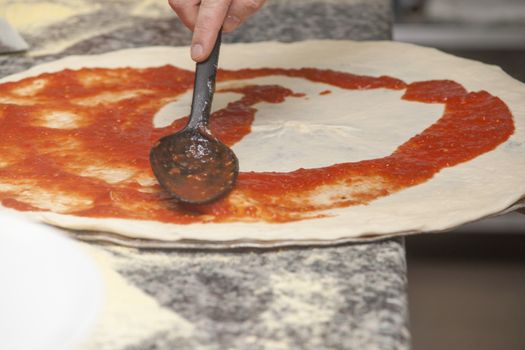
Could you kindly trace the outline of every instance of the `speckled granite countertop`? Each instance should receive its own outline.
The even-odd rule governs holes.
[[[248,250],[215,252],[137,250],[105,245],[89,247],[104,255],[118,275],[150,303],[149,316],[157,310],[158,327],[140,327],[140,319],[148,320],[144,309],[129,307],[132,316],[119,322],[120,332],[110,329],[99,329],[86,345],[86,349],[309,349],[409,349],[409,335],[407,327],[406,272],[403,240],[395,239],[374,243],[322,248],[288,249],[261,251]],[[125,0],[103,1],[73,0],[38,1],[11,1],[6,16],[20,19],[20,11],[42,11],[17,25],[31,47],[31,51],[21,54],[0,55],[0,77],[26,69],[35,64],[53,60],[66,55],[100,53],[123,48],[157,45],[186,45],[191,37],[169,10],[164,0]],[[223,38],[225,42],[274,40],[295,41],[310,38],[365,39],[388,39],[390,31],[390,2],[386,0],[269,0],[267,5],[240,30]],[[44,17],[45,26],[35,26]]]

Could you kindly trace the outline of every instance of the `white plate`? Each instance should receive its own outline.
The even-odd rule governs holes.
[[[74,349],[85,339],[94,323],[102,305],[102,280],[94,262],[78,243],[66,237],[50,226],[31,222],[17,214],[1,213],[0,220],[0,349],[19,350],[57,350]]]

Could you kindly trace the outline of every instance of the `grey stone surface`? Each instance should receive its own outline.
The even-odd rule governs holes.
[[[152,18],[148,16],[129,16],[130,1],[124,0],[106,1],[98,11],[71,18],[59,24],[50,25],[43,31],[22,33],[34,52],[39,52],[47,47],[48,43],[58,40],[68,40],[92,32],[92,35],[54,54],[39,55],[15,54],[0,56],[0,77],[29,68],[33,65],[53,60],[67,55],[82,54],[96,54],[120,49],[156,45],[188,45],[191,41],[191,34],[174,15],[163,16],[159,18]],[[386,0],[269,0],[263,8],[243,25],[241,29],[223,36],[224,43],[233,42],[279,41],[286,42],[311,39],[389,40],[391,35],[391,13],[390,2]],[[109,28],[106,30],[93,30],[93,28]]]
[[[321,248],[286,249],[261,251],[246,250],[217,252],[185,251],[120,250],[110,246],[99,247],[131,263],[120,265],[119,273],[129,281],[167,307],[191,322],[199,332],[191,339],[164,331],[128,348],[132,350],[161,349],[407,349],[409,338],[407,327],[406,270],[403,244],[401,238],[374,243]],[[97,12],[69,19],[40,33],[24,34],[32,49],[31,53],[0,56],[0,77],[23,70],[35,64],[53,60],[66,55],[99,53],[123,48],[154,45],[179,45],[189,43],[190,35],[172,15],[157,18],[125,15],[132,1],[101,1],[103,8]],[[386,0],[307,1],[273,0],[238,32],[225,36],[225,42],[272,40],[291,41],[314,38],[359,39],[388,39],[390,35],[390,3]],[[51,41],[69,37],[97,26],[108,29],[70,45],[63,50],[50,54],[34,55]],[[155,265],[153,256],[167,258],[172,264]]]
[[[408,334],[406,326],[405,276],[404,247],[399,240],[326,248],[231,251],[227,252],[187,251],[115,250],[122,262],[119,271],[130,281],[165,306],[192,323],[198,331],[191,340],[178,338],[173,341],[191,344],[197,348],[214,349],[402,349],[407,347]],[[131,349],[162,349],[167,338],[155,333],[147,340]],[[151,254],[162,255],[163,264],[150,265]]]

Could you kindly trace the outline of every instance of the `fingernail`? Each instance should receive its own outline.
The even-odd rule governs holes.
[[[240,23],[241,21],[239,17],[231,15],[228,15],[226,18],[225,22],[223,27],[225,32],[230,32],[236,29]]]
[[[227,17],[227,21],[231,22],[233,24],[239,24],[240,22],[240,18],[236,16],[232,15],[228,15]]]
[[[191,48],[191,56],[193,59],[197,59],[201,57],[203,53],[203,48],[201,44],[193,44]]]

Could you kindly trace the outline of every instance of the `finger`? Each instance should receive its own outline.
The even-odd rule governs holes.
[[[265,0],[233,0],[229,8],[223,28],[225,32],[230,32],[234,30],[243,22],[249,17],[259,10],[264,4]]]
[[[193,31],[197,17],[199,9],[200,0],[168,0],[169,5],[174,11],[177,15],[183,24],[191,30]]]
[[[198,62],[205,60],[209,55],[213,48],[218,33],[224,22],[231,0],[202,0],[196,20],[192,42],[191,55],[192,59]]]

